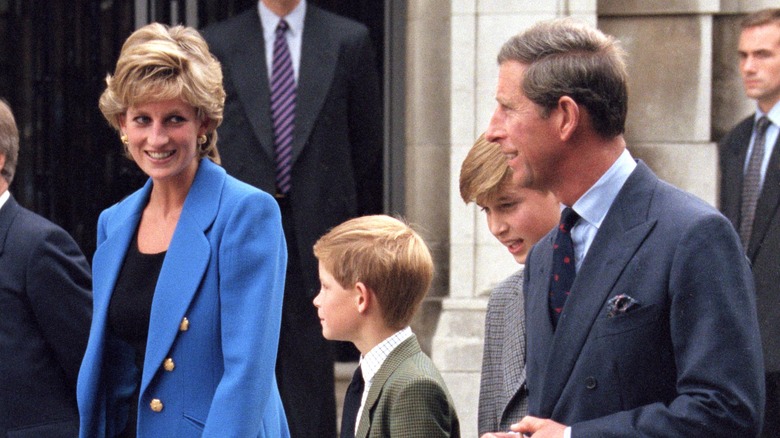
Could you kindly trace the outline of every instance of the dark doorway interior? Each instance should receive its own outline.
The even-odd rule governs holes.
[[[59,224],[73,236],[90,260],[95,248],[97,218],[101,211],[141,186],[146,179],[133,163],[123,157],[117,135],[104,120],[97,107],[97,101],[104,88],[105,75],[112,71],[122,43],[135,27],[135,2],[115,0],[54,0],[48,1],[0,0],[0,97],[8,101],[15,114],[21,137],[19,165],[11,191],[21,204]],[[309,2],[365,23],[371,30],[377,49],[379,67],[384,43],[384,2],[373,0],[309,0]],[[224,19],[256,5],[256,0],[198,0],[199,27]],[[183,11],[172,11],[171,7],[184,8],[185,1],[152,0],[157,20],[166,22],[173,16],[184,17]]]

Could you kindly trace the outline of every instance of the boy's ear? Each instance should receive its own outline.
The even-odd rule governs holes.
[[[367,288],[364,283],[358,281],[355,286],[355,290],[357,291],[356,300],[357,308],[359,313],[363,314],[367,312],[369,308],[373,305],[374,296],[370,289]]]

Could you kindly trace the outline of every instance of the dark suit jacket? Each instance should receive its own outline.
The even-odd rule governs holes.
[[[530,414],[554,420],[572,426],[572,437],[641,436],[753,437],[759,433],[764,403],[764,376],[752,278],[737,235],[728,220],[706,203],[659,180],[641,161],[612,204],[578,272],[555,333],[547,309],[554,231],[541,240],[530,252],[525,269],[527,336],[527,376]],[[609,300],[622,293],[637,302],[626,311],[611,317]]]
[[[0,324],[0,437],[74,437],[78,435],[78,413],[76,405],[76,379],[87,341],[91,317],[92,298],[89,265],[75,241],[58,226],[22,207],[11,197],[0,210]]]
[[[324,11],[309,3],[306,8],[297,90],[296,114],[292,155],[291,190],[281,206],[289,257],[277,367],[279,383],[293,438],[317,432],[321,437],[336,436],[336,413],[333,380],[333,353],[331,347],[322,337],[320,324],[311,301],[319,289],[318,268],[311,247],[327,230],[354,216],[382,211],[382,150],[381,97],[373,50],[367,28],[355,22]],[[224,167],[232,175],[269,193],[275,193],[275,171],[270,103],[269,73],[266,66],[263,33],[257,7],[203,30],[211,50],[222,64],[227,97],[223,123],[218,129],[220,151]]]
[[[298,247],[299,256],[304,267],[309,297],[313,298],[319,288],[315,258],[312,252],[312,244],[333,226],[359,214],[380,212],[382,207],[382,147],[381,98],[373,51],[367,29],[357,23],[307,4],[298,81],[293,150],[292,187],[289,195]],[[253,8],[231,19],[203,30],[212,52],[222,63],[227,98],[223,123],[218,129],[220,155],[228,173],[271,194],[275,193],[275,171],[272,127],[270,113],[270,92],[262,28],[257,9]]]
[[[402,438],[460,437],[459,421],[452,399],[440,374],[429,357],[422,352],[416,337],[413,335],[400,344],[390,353],[373,378],[357,428],[356,438]]]
[[[519,270],[498,284],[491,293],[488,305],[485,324],[485,335],[478,409],[478,429],[480,435],[489,432],[508,431],[510,425],[518,421],[527,413],[526,360],[525,330],[523,288],[523,270]]]
[[[780,145],[775,145],[766,173],[764,184],[758,201],[752,235],[747,250],[747,255],[751,263],[755,281],[759,324],[762,338],[765,366],[767,372],[780,373]],[[720,143],[720,164],[721,174],[720,197],[720,208],[738,230],[740,225],[740,212],[744,165],[751,136],[754,117],[750,116],[738,124]]]

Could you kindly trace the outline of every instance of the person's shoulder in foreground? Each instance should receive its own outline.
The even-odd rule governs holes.
[[[374,215],[352,219],[332,229],[314,245],[314,252],[319,262],[321,289],[315,300],[325,339],[351,341],[361,353],[361,367],[367,393],[357,421],[356,436],[361,437],[460,437],[458,415],[443,379],[429,357],[421,350],[416,337],[409,328],[409,324],[431,284],[434,268],[430,252],[422,238],[404,222],[384,215]]]

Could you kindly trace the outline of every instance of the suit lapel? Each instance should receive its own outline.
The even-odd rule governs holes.
[[[231,62],[229,70],[240,101],[251,124],[252,129],[266,154],[273,160],[274,156],[273,143],[273,131],[270,112],[270,91],[269,80],[270,76],[265,61],[265,45],[262,26],[256,8],[244,14],[243,18],[237,25],[236,34],[241,36],[236,39],[235,43],[231,48],[233,54],[227,57],[227,62]]]
[[[150,318],[149,333],[155,335],[149,337],[141,386],[141,392],[145,390],[156,372],[168,353],[178,332],[179,324],[199,289],[200,283],[207,269],[211,255],[211,245],[205,233],[215,219],[225,178],[224,171],[207,159],[202,159],[198,172],[186,200],[163,264],[155,291]]]
[[[738,124],[735,128],[731,137],[727,139],[721,152],[722,173],[721,177],[724,182],[720,185],[722,190],[720,210],[730,219],[735,229],[739,230],[739,224],[741,204],[741,196],[744,173],[744,166],[752,132],[753,116],[750,116]]]
[[[13,196],[9,196],[9,197],[5,204],[0,209],[0,255],[2,255],[6,238],[12,222],[20,210],[20,207],[14,199]]]
[[[655,225],[655,220],[648,215],[652,193],[658,180],[643,163],[639,162],[637,167],[618,194],[598,232],[578,273],[552,341],[542,393],[541,411],[543,415],[552,415],[557,401],[566,385],[593,325],[609,296],[614,285],[630,260]]]
[[[390,353],[373,378],[363,409],[356,434],[356,438],[363,438],[367,437],[370,430],[371,420],[370,412],[374,409],[382,392],[383,387],[389,378],[404,361],[421,351],[416,335],[413,335],[401,343]]]
[[[502,353],[502,363],[507,364],[525,364],[526,360],[525,343],[525,336],[524,332],[520,330],[520,324],[517,322],[522,320],[523,310],[523,302],[522,291],[513,288],[514,295],[504,312],[504,328],[505,332],[504,343],[504,347]],[[503,392],[503,410],[500,414],[501,419],[514,397],[520,392],[525,381],[526,375],[525,366],[503,366],[503,380],[505,383],[502,388]]]
[[[747,252],[748,258],[753,261],[762,243],[772,221],[775,217],[780,201],[780,136],[771,155],[762,189],[756,209],[755,219]]]
[[[297,160],[310,135],[315,123],[322,109],[325,100],[330,90],[339,56],[339,42],[333,37],[334,33],[323,28],[324,17],[322,11],[308,3],[305,16],[297,90],[296,110],[292,158],[293,163]]]

